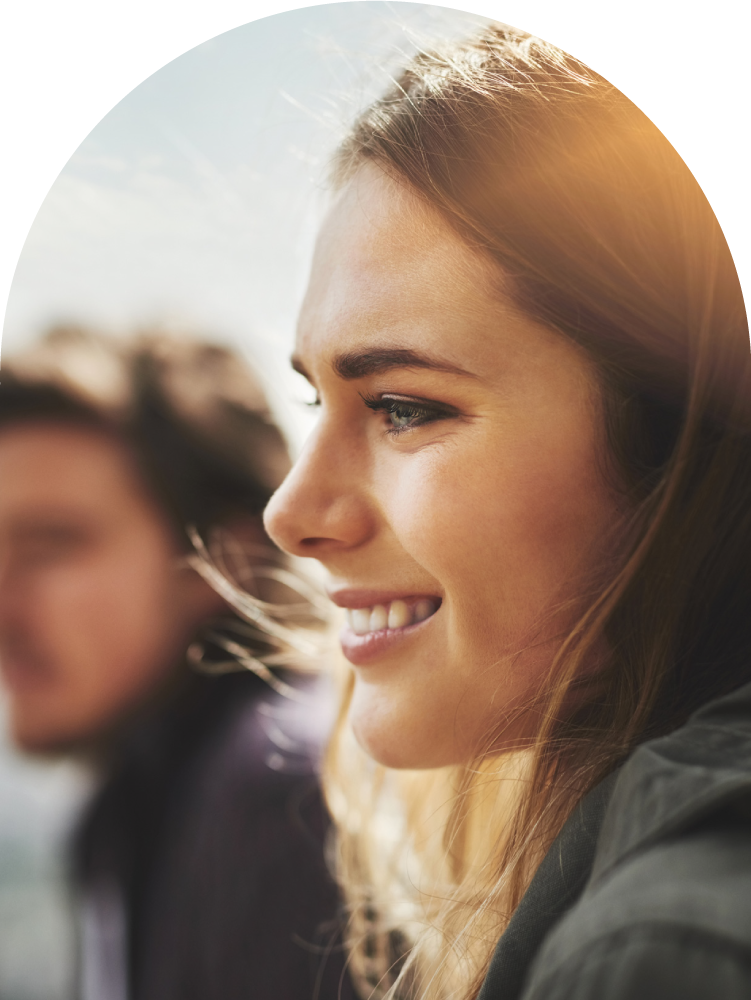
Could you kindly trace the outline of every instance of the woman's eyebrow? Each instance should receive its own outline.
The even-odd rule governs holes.
[[[340,377],[346,380],[359,379],[396,368],[413,368],[424,369],[473,378],[477,376],[454,364],[410,349],[388,348],[381,348],[358,352],[350,352],[338,355],[333,362],[333,368]]]
[[[312,384],[310,377],[304,365],[299,357],[294,354],[290,359],[290,364],[293,370],[304,377],[306,379]]]

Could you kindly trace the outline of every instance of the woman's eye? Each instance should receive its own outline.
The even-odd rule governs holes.
[[[386,411],[390,421],[394,429],[400,430],[419,425],[429,420],[431,416],[430,412],[423,408],[407,404],[395,402],[390,405]]]
[[[390,425],[389,432],[395,434],[446,418],[454,415],[454,411],[444,407],[426,402],[404,399],[390,396],[372,397],[363,395],[362,398],[366,406],[373,411],[384,413]]]

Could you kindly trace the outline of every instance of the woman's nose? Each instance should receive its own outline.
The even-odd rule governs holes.
[[[360,546],[372,536],[375,526],[373,512],[367,498],[366,483],[361,480],[361,462],[344,447],[338,447],[317,429],[311,437],[297,462],[270,501],[264,514],[264,523],[268,534],[279,547],[292,555],[318,558],[325,563],[327,556]]]

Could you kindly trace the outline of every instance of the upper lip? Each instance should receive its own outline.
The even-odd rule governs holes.
[[[341,608],[350,608],[354,611],[358,608],[373,608],[378,604],[390,605],[392,601],[407,601],[414,598],[426,597],[433,601],[441,602],[439,596],[427,590],[362,590],[352,587],[345,587],[339,590],[327,590],[329,600]]]
[[[412,590],[384,590],[349,588],[342,588],[334,590],[327,590],[327,595],[332,602],[341,608],[356,609],[371,608],[377,605],[389,605],[392,601],[424,597],[434,600],[441,600],[437,595],[427,590],[416,589]]]

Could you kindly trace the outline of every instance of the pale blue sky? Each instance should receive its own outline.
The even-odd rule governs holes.
[[[57,321],[82,322],[117,332],[152,323],[183,327],[241,345],[264,369],[277,412],[297,440],[306,424],[302,408],[288,402],[300,392],[287,366],[296,313],[304,285],[316,225],[326,202],[326,162],[355,111],[382,88],[416,45],[469,30],[481,20],[463,12],[420,4],[365,2],[324,5],[288,12],[250,23],[206,42],[167,65],[124,98],[87,137],[55,182],[30,231],[12,286],[3,337],[4,357]]]

